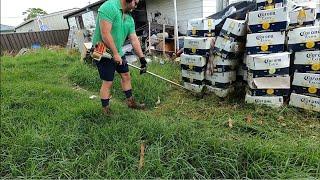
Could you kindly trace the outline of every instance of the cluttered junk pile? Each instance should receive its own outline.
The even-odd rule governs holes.
[[[229,6],[223,11],[204,19],[193,19],[188,21],[188,35],[184,40],[184,52],[181,56],[182,77],[185,88],[197,92],[209,91],[220,97],[226,97],[235,90],[245,85],[245,101],[249,103],[262,104],[274,107],[280,107],[288,102],[292,106],[320,112],[320,16],[320,2],[316,2],[301,0],[279,0],[275,1],[269,0],[257,0],[253,2],[243,2]]]

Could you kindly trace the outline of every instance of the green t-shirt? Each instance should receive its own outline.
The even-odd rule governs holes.
[[[99,42],[102,42],[102,39],[100,27],[100,20],[105,20],[111,23],[112,25],[111,34],[113,38],[116,47],[121,57],[125,54],[122,51],[122,47],[126,39],[130,34],[135,33],[135,26],[134,21],[131,15],[122,13],[122,7],[120,1],[121,0],[108,0],[102,4],[98,10],[98,14],[96,23],[96,27],[95,32],[93,38],[93,45],[94,45]]]

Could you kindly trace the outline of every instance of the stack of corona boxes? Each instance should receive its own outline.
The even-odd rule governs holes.
[[[205,75],[206,65],[209,58],[211,48],[213,43],[214,31],[215,26],[214,24],[214,20],[210,19],[195,19],[188,21],[188,28],[187,32],[189,37],[185,37],[184,42],[184,52],[181,56],[181,60],[180,60],[182,72],[182,78],[184,83],[184,87],[194,92],[201,93],[205,85]]]
[[[319,1],[316,5],[316,15],[315,26],[320,26],[320,3]]]
[[[292,85],[292,92],[289,104],[293,106],[305,109],[312,110],[320,112],[320,25],[314,25],[316,17],[315,9],[311,8],[302,7],[296,15],[292,19],[294,24],[290,24],[291,28],[288,32],[288,49],[294,54],[294,58],[293,67],[294,73]],[[295,19],[299,19],[297,24]]]
[[[269,3],[269,1],[265,0],[264,3],[258,2],[258,11],[249,12],[248,17],[248,27],[250,34],[247,35],[246,52],[246,62],[248,69],[248,80],[247,78],[248,86],[245,101],[248,103],[262,104],[274,107],[279,107],[283,105],[285,100],[289,98],[290,92],[290,53],[286,52],[286,32],[289,22],[289,13],[284,1],[278,3],[276,8],[276,4]]]
[[[233,91],[234,91],[234,82],[236,81],[237,73],[237,68],[242,58],[244,50],[245,44],[246,26],[247,26],[245,21],[227,18],[223,26],[219,36],[216,38],[214,47],[212,52],[213,52],[209,59],[206,75],[207,89],[215,94],[220,97],[225,97]]]

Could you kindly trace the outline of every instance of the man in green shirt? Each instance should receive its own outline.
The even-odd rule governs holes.
[[[109,100],[111,95],[111,91],[115,70],[121,75],[121,85],[127,99],[128,107],[138,109],[144,108],[144,105],[136,103],[133,98],[132,93],[131,78],[128,66],[123,55],[122,47],[127,37],[128,37],[136,53],[140,60],[141,68],[140,74],[146,72],[147,63],[143,54],[139,40],[135,32],[135,24],[130,12],[136,8],[140,0],[108,0],[102,4],[98,10],[98,13],[95,33],[93,39],[93,45],[96,47],[101,44],[106,46],[111,57],[102,57],[100,61],[96,61],[97,66],[102,83],[100,91],[101,101],[104,113],[110,114]]]

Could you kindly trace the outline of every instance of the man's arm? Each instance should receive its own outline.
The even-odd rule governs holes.
[[[136,34],[137,33],[133,33],[129,35],[129,39],[132,45],[135,52],[138,56],[140,60],[141,66],[140,74],[146,73],[147,69],[147,63],[145,59],[144,55],[142,51],[140,42]]]
[[[133,33],[129,35],[129,39],[132,45],[135,52],[139,58],[145,57],[144,56],[144,55],[142,51],[140,42],[136,34],[134,33]]]
[[[103,20],[101,20],[100,23],[101,34],[103,42],[106,44],[108,48],[112,51],[114,60],[120,64],[120,65],[122,64],[122,60],[116,47],[112,36],[111,34],[112,24],[110,22]]]

